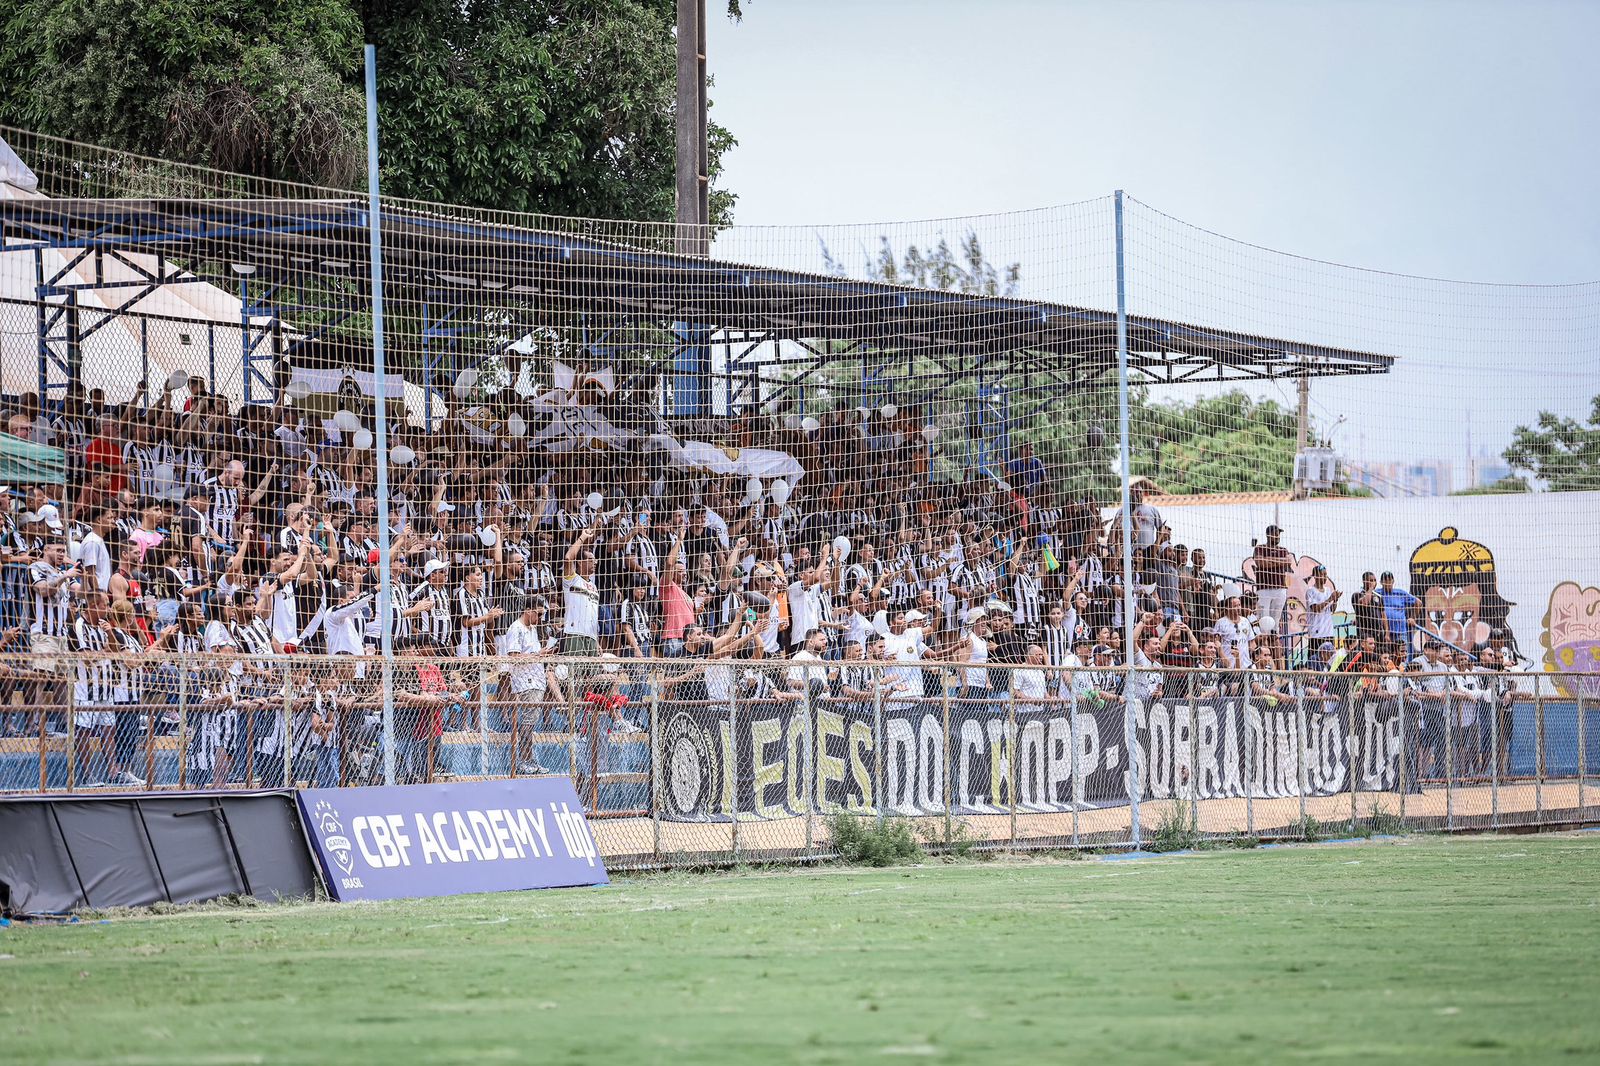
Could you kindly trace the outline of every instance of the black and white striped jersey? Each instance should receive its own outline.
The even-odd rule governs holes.
[[[470,628],[467,623],[486,614],[491,606],[487,587],[476,593],[470,592],[464,584],[457,588],[454,595],[458,637],[455,648],[456,655],[463,658],[480,657],[488,654],[492,644],[493,621]]]
[[[207,518],[212,535],[219,541],[230,545],[234,544],[234,525],[241,507],[242,486],[231,486],[223,484],[221,478],[213,477],[205,482],[211,494],[211,503]]]
[[[56,580],[66,572],[66,568],[53,566],[44,560],[39,560],[30,565],[30,583],[34,586],[32,597],[33,608],[30,631],[35,634],[64,639],[68,636],[71,613],[70,605],[69,580]],[[41,583],[54,585],[41,590]]]
[[[73,624],[76,668],[75,701],[79,707],[89,706],[101,707],[114,705],[112,664],[105,656],[107,644],[105,631],[79,614]]]

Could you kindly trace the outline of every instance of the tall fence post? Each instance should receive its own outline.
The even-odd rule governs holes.
[[[381,688],[384,784],[393,785],[396,780],[396,755],[393,692],[393,631],[392,616],[391,533],[388,478],[389,451],[387,425],[388,394],[386,368],[383,258],[382,254],[376,58],[375,45],[367,44],[364,49],[368,187],[368,221],[372,302],[372,339],[375,403],[374,433],[375,489],[379,563],[376,623],[379,627],[382,684]]]
[[[284,663],[282,712],[283,716],[283,787],[288,788],[294,787],[292,765],[297,754],[294,749],[295,732],[293,714],[294,695],[292,687],[292,674],[289,668],[289,663]],[[315,783],[316,772],[313,767],[312,779]]]
[[[1119,448],[1121,511],[1122,613],[1125,666],[1130,672],[1137,650],[1134,645],[1131,495],[1128,329],[1124,224],[1124,192],[1119,189],[1114,194],[1115,266],[1119,423]],[[1140,812],[1140,771],[1137,758],[1136,730],[1131,703],[1126,698],[1131,672],[1124,675],[1125,745],[1128,758],[1128,793],[1130,820],[1130,842],[1136,850],[1141,844]]]

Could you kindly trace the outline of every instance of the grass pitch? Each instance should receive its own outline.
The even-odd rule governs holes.
[[[1600,832],[1557,837],[1422,838],[1121,861],[1036,860],[865,870],[822,869],[630,878],[611,888],[377,904],[234,908],[0,930],[0,1061],[133,1063],[858,1062],[910,1057],[952,1062],[1541,1061],[1600,1060]]]

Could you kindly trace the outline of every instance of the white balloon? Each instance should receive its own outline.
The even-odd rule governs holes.
[[[864,406],[856,407],[856,413],[860,416],[860,420],[864,422],[870,418],[870,409]]]
[[[922,433],[924,440],[930,443],[934,442],[940,434],[940,427],[935,424],[929,424],[923,428]]]
[[[887,419],[891,419],[897,416],[899,410],[896,405],[890,404],[885,406],[880,410],[883,417]]]
[[[284,394],[287,399],[294,401],[302,401],[311,395],[312,391],[311,385],[302,379],[288,383],[284,390]]]
[[[783,506],[790,497],[791,488],[787,480],[779,479],[773,482],[770,489],[770,496],[774,503]]]
[[[1259,631],[1263,634],[1271,634],[1275,632],[1277,627],[1276,618],[1270,615],[1261,616],[1257,624]]]
[[[416,456],[414,450],[408,446],[402,444],[394,446],[390,454],[391,461],[398,465],[408,465],[415,460]]]
[[[807,416],[803,419],[801,425],[802,430],[808,433],[817,432],[820,428],[820,422],[816,418]]]
[[[597,510],[604,504],[604,499],[601,493],[597,492],[587,495],[586,502],[591,509]]]
[[[484,547],[492,548],[498,540],[499,534],[497,527],[490,525],[479,531],[479,538]]]
[[[466,399],[472,392],[478,382],[479,372],[475,369],[468,369],[460,372],[453,385],[453,392],[457,399]]]
[[[835,558],[841,563],[847,561],[851,551],[851,543],[848,537],[840,536],[835,538],[832,544],[834,550]]]
[[[185,387],[188,380],[188,376],[186,372],[182,370],[174,370],[169,376],[166,383],[167,389],[173,391]]]
[[[513,437],[521,437],[525,435],[527,431],[527,425],[525,420],[520,415],[512,414],[508,417],[506,425],[508,433]]]
[[[341,431],[353,433],[361,428],[361,422],[359,416],[347,409],[336,410],[333,420],[335,424]]]
[[[755,502],[759,500],[763,494],[764,489],[761,479],[756,477],[752,477],[747,481],[746,490],[746,497],[749,502]]]
[[[359,450],[365,450],[371,448],[374,442],[374,436],[372,432],[365,428],[360,428],[354,432],[352,443],[354,447]]]

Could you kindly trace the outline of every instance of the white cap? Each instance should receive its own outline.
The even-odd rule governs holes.
[[[969,625],[973,624],[987,617],[987,613],[983,607],[975,607],[968,610],[965,615],[965,622]]]
[[[906,613],[904,617],[907,622],[913,622],[925,620],[927,616],[919,610],[913,610]]]
[[[457,509],[452,505],[441,501],[435,509],[436,513],[452,512]]]
[[[1015,614],[1010,606],[1004,602],[996,599],[990,599],[984,606],[987,611],[994,612],[1001,612],[1010,615]]]
[[[448,563],[438,559],[432,559],[425,564],[423,571],[424,579],[437,572],[443,571],[448,569]]]
[[[58,509],[55,504],[47,503],[38,508],[37,520],[44,522],[50,529],[58,531],[63,530],[63,524]]]

